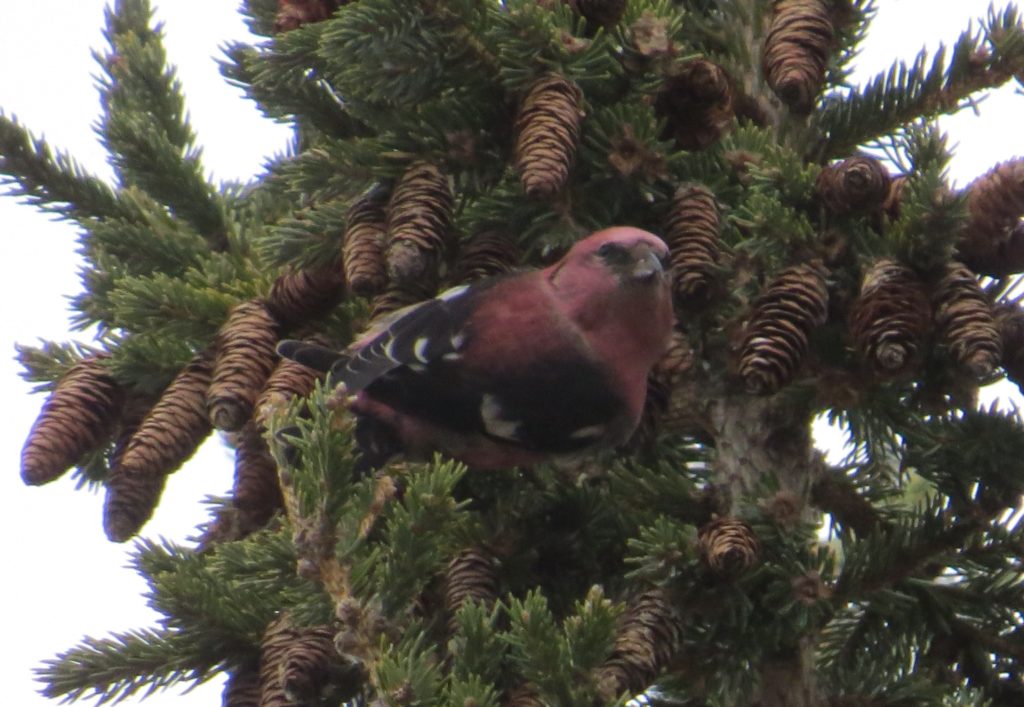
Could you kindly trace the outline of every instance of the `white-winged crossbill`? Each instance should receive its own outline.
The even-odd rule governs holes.
[[[401,310],[343,352],[299,341],[281,341],[280,354],[327,373],[333,383],[344,386],[357,421],[356,434],[363,469],[378,467],[399,451],[416,458],[437,451],[466,463],[471,468],[502,468],[580,454],[623,443],[636,428],[645,402],[647,376],[668,345],[674,321],[668,274],[664,267],[669,248],[654,234],[629,226],[601,230],[576,243],[560,260],[544,269],[505,275],[449,290],[436,298]]]

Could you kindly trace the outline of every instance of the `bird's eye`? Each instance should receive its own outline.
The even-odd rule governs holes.
[[[608,259],[619,258],[626,254],[626,250],[620,245],[616,243],[608,242],[601,245],[597,251],[597,253],[600,257]]]

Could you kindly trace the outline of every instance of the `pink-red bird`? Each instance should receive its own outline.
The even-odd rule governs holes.
[[[356,441],[362,456],[360,469],[377,468],[400,452],[417,459],[438,451],[477,469],[503,468],[585,453],[624,442],[636,428],[645,402],[647,376],[668,345],[674,321],[666,261],[669,252],[664,242],[651,233],[632,227],[615,227],[597,232],[576,243],[559,261],[544,269],[502,276],[449,290],[436,298],[405,309],[343,353],[300,341],[282,341],[278,348],[281,355],[330,374],[329,380],[345,387],[357,420]]]

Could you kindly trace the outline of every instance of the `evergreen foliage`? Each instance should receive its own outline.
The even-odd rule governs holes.
[[[263,434],[277,467],[282,505],[262,529],[212,529],[194,545],[136,541],[136,564],[161,625],[82,642],[39,668],[47,697],[109,701],[227,673],[241,685],[259,677],[262,705],[703,705],[781,707],[1024,705],[1024,524],[1019,523],[1024,480],[1024,424],[1017,413],[978,406],[977,389],[1004,372],[958,367],[928,301],[960,313],[958,294],[940,285],[968,234],[967,195],[948,183],[949,146],[933,119],[974,105],[985,90],[1024,77],[1024,24],[1015,4],[993,10],[949,47],[893,67],[861,87],[848,86],[850,64],[875,12],[873,0],[544,0],[246,0],[242,9],[259,42],[226,46],[221,69],[268,117],[294,125],[294,144],[248,184],[215,184],[208,177],[148,0],[116,0],[106,14],[107,50],[98,53],[103,114],[96,128],[116,171],[113,185],[92,176],[8,115],[0,114],[0,177],[13,195],[78,224],[86,264],[73,324],[97,329],[96,350],[54,342],[19,349],[27,378],[52,393],[63,375],[97,356],[125,402],[106,439],[62,440],[55,424],[38,443],[75,452],[78,479],[110,486],[143,416],[198,354],[233,370],[247,425]],[[268,348],[258,376],[224,339],[230,312],[245,302],[265,313],[262,331],[347,345],[380,312],[429,286],[458,284],[460,252],[487,236],[527,266],[543,265],[592,230],[618,223],[661,231],[696,225],[703,255],[678,258],[700,273],[700,295],[676,302],[682,355],[649,409],[652,431],[619,451],[567,463],[481,473],[444,458],[393,462],[372,476],[357,475],[352,420],[326,383],[304,398],[260,394],[273,362]],[[359,255],[374,277],[393,279],[376,301],[378,283],[289,304],[286,318],[263,306],[283,278],[320,268],[341,270],[354,204],[369,197],[412,247],[400,264],[394,247]],[[1009,282],[985,279],[960,264],[957,277],[977,280],[957,327],[996,326],[990,308],[1017,309]],[[810,425],[821,414],[844,428],[850,451],[842,465],[829,465],[811,445]],[[841,179],[855,192],[865,164],[885,190],[862,202],[822,182]],[[871,358],[909,331],[915,354],[882,371]],[[797,99],[767,75],[795,63],[802,78]],[[539,167],[557,177],[538,190],[523,185],[521,171]],[[1003,361],[1014,361],[1021,345],[1003,336]],[[428,186],[402,184],[409,172],[430,173]],[[146,482],[173,469],[134,469]],[[904,286],[886,288],[880,273],[898,274]],[[683,187],[701,203],[674,206]],[[453,604],[445,583],[467,587]]]

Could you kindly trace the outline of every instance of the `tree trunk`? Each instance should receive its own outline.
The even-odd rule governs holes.
[[[724,493],[730,514],[736,514],[744,494],[752,494],[765,477],[772,476],[778,481],[780,491],[789,493],[800,500],[805,514],[810,487],[820,473],[820,457],[813,445],[810,430],[811,410],[785,396],[754,397],[741,395],[726,395],[711,404],[711,420],[715,438],[716,455],[714,470],[715,482]],[[751,707],[818,707],[824,703],[814,679],[814,638],[806,635],[791,651],[766,658],[762,664],[760,685],[751,702]]]

